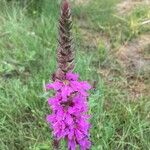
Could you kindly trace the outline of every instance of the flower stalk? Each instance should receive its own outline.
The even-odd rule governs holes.
[[[89,138],[89,133],[90,125],[89,121],[90,116],[87,114],[88,110],[88,104],[87,100],[89,96],[88,91],[92,87],[85,81],[80,81],[78,74],[73,73],[74,65],[74,51],[72,45],[72,40],[70,31],[72,26],[70,6],[67,0],[63,0],[61,10],[61,16],[59,22],[59,37],[58,42],[59,44],[57,50],[57,69],[55,73],[52,78],[54,82],[46,85],[46,90],[54,90],[55,92],[54,96],[48,99],[48,103],[52,110],[52,114],[47,116],[47,121],[51,126],[53,130],[54,142],[53,141],[54,150],[59,150],[59,141],[64,138],[68,144],[68,150],[76,150],[77,146],[82,150],[88,150],[91,145]]]

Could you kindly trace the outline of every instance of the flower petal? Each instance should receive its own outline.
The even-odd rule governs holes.
[[[52,89],[57,91],[61,89],[62,85],[62,83],[57,81],[53,83],[51,83],[46,85],[46,89],[49,90],[51,90]]]
[[[68,149],[71,150],[76,150],[76,144],[75,140],[69,140],[68,143]]]
[[[73,124],[73,120],[70,114],[68,112],[66,115],[66,122],[68,125],[72,125]]]
[[[85,150],[90,149],[91,145],[91,142],[87,139],[89,138],[84,138],[86,139],[83,139],[79,141],[80,147],[81,150]]]
[[[61,91],[62,96],[62,100],[65,101],[67,101],[67,96],[71,96],[70,95],[73,91],[71,87],[67,85],[64,85],[61,90],[62,92]]]
[[[79,76],[80,75],[76,74],[70,72],[66,74],[66,79],[70,81],[73,80],[73,81],[77,81],[79,77]]]
[[[86,90],[90,90],[91,89],[91,85],[86,81],[81,81],[80,83],[83,89]]]

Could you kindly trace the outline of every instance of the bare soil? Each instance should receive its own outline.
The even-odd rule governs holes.
[[[150,72],[150,39],[150,35],[142,35],[137,38],[133,40],[125,45],[121,46],[118,52],[117,53],[117,57],[120,63],[130,71],[130,73],[137,73],[137,74],[141,72],[141,73],[145,74],[149,74]]]
[[[150,1],[148,0],[124,0],[117,5],[118,14],[121,15],[125,15],[129,13],[137,6],[147,4],[145,5],[150,5]]]

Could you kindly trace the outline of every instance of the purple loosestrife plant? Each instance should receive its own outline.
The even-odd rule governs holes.
[[[74,64],[74,52],[72,46],[72,40],[70,31],[72,23],[71,18],[70,8],[67,0],[63,0],[61,11],[61,17],[59,23],[59,45],[57,51],[57,69],[52,78],[54,82],[46,85],[46,89],[55,91],[55,96],[48,99],[48,103],[52,110],[52,114],[47,116],[47,121],[51,126],[53,130],[53,134],[55,139],[54,144],[55,149],[58,149],[58,140],[65,139],[68,143],[68,150],[76,150],[78,144],[81,150],[86,150],[90,148],[91,144],[89,138],[89,133],[90,125],[88,121],[90,117],[87,113],[88,109],[88,105],[87,101],[88,95],[88,91],[92,87],[85,81],[79,81],[79,75],[74,73],[73,74]]]

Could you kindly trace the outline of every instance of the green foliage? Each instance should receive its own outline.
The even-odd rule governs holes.
[[[103,64],[106,60],[108,57],[108,50],[104,42],[101,41],[98,46],[97,52],[98,50],[98,55],[96,56],[100,57],[97,59],[99,59],[101,64]]]
[[[112,14],[114,11],[114,9],[116,2],[120,1],[118,0],[104,0],[106,1],[102,0],[97,0],[93,1],[88,1],[90,2],[84,5],[79,5],[79,6],[74,8],[74,14],[78,17],[82,16],[85,19],[89,21],[89,25],[87,26],[91,25],[94,29],[95,28],[101,27],[104,28],[111,23],[114,22],[112,18]]]

